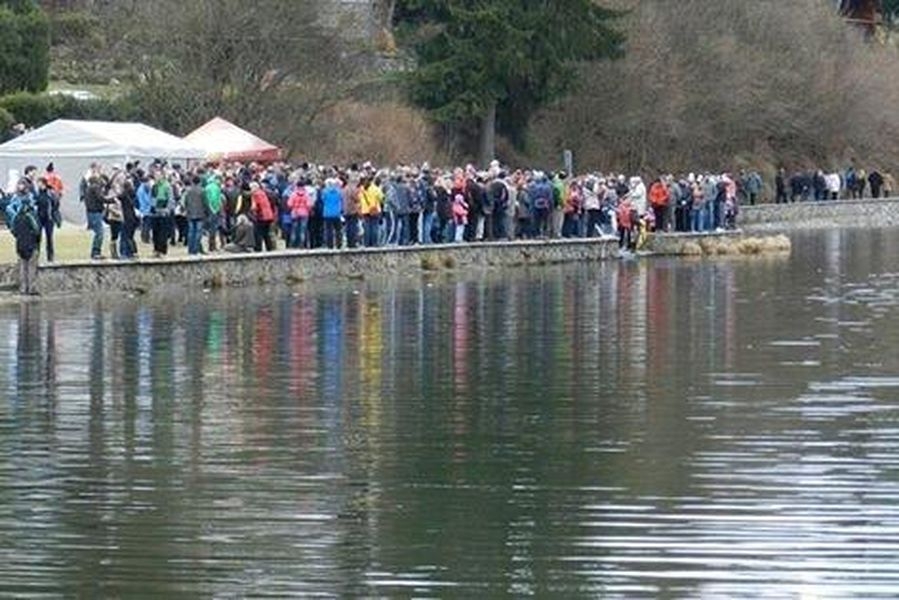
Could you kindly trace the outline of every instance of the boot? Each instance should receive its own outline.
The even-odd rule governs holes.
[[[110,256],[112,260],[117,260],[119,259],[118,248],[116,243],[112,243],[110,249]]]

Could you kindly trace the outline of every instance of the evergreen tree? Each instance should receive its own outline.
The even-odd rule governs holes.
[[[476,123],[479,130],[479,155],[485,163],[494,157],[496,127],[520,145],[529,120],[536,110],[567,92],[574,82],[573,69],[577,62],[612,57],[620,52],[623,36],[609,24],[616,14],[591,0],[399,0],[396,9],[398,31],[415,49],[419,64],[409,75],[412,99],[440,123],[465,127]]]
[[[33,92],[42,91],[47,87],[49,74],[50,27],[47,17],[34,0],[0,0],[0,94],[26,90]]]

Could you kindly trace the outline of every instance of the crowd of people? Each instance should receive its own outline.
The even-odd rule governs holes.
[[[884,198],[891,197],[896,191],[896,181],[890,171],[875,168],[869,171],[852,164],[842,172],[834,170],[826,172],[822,170],[798,171],[788,174],[782,167],[775,177],[775,203],[787,203],[844,199]]]
[[[222,252],[258,252],[279,249],[351,248],[524,239],[615,237],[623,250],[635,251],[644,233],[652,231],[705,232],[735,228],[740,205],[755,205],[764,194],[765,185],[757,172],[662,175],[647,183],[642,177],[611,173],[589,173],[575,177],[563,171],[509,170],[495,160],[485,171],[473,167],[438,169],[427,164],[381,169],[369,163],[342,168],[313,165],[211,164],[187,167],[158,160],[150,164],[91,165],[76,190],[66,190],[52,163],[42,172],[30,165],[3,202],[6,221],[15,238],[22,265],[23,291],[31,291],[42,238],[46,246],[46,261],[54,261],[54,229],[61,225],[60,199],[74,193],[84,208],[92,238],[90,258],[102,260],[106,236],[109,232],[108,257],[129,260],[147,252],[158,258],[167,255],[172,245],[185,245],[190,256]],[[844,192],[861,198],[868,186],[874,198],[893,191],[892,175],[851,169],[844,174],[798,173],[788,178],[782,169],[774,182],[777,202],[829,198]]]
[[[448,170],[432,169],[427,165],[377,169],[368,163],[343,169],[305,164],[295,169],[282,165],[209,165],[187,169],[158,160],[145,169],[139,164],[113,165],[108,170],[95,163],[85,174],[77,193],[94,236],[90,258],[101,259],[106,228],[110,234],[109,256],[116,259],[131,259],[139,254],[138,240],[152,245],[154,256],[164,256],[172,244],[185,244],[190,254],[223,251],[244,252],[291,248],[346,248],[519,239],[614,236],[644,220],[654,230],[701,231],[732,226],[737,207],[738,182],[726,174],[660,178],[646,185],[641,177],[595,173],[573,178],[564,172],[510,171],[494,162],[486,172],[470,167]],[[7,199],[7,213],[32,204],[38,207],[40,230],[47,240],[47,260],[53,261],[53,224],[58,222],[59,198],[67,192],[50,164],[43,175],[30,166]],[[10,225],[16,215],[7,214]]]

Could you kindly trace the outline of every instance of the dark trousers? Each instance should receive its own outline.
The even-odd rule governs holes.
[[[549,237],[550,231],[550,210],[547,208],[538,208],[534,211],[535,231],[535,235],[539,237]]]
[[[601,222],[601,209],[591,209],[587,211],[586,226],[586,237],[597,237],[600,235],[599,226]]]
[[[347,246],[350,248],[357,248],[359,245],[359,217],[356,215],[346,215],[346,236]]]
[[[274,240],[272,239],[271,232],[271,222],[257,222],[255,225],[255,249],[258,253],[262,251],[264,246],[266,251],[271,251],[275,250]]]
[[[42,224],[43,236],[46,241],[46,257],[48,262],[53,262],[55,258],[55,252],[53,236],[54,235],[55,223],[50,221]]]
[[[492,241],[494,238],[494,216],[492,212],[486,212],[483,218],[484,219],[483,228],[483,235],[482,239],[485,241]]]
[[[573,238],[578,237],[579,231],[579,214],[571,212],[573,213],[566,213],[563,218],[562,235],[563,238]]]
[[[497,210],[494,215],[493,230],[493,239],[498,241],[505,240],[508,234],[506,224],[506,214],[502,211]]]
[[[408,228],[408,243],[412,245],[417,245],[419,238],[419,213],[412,213],[407,216]]]
[[[340,243],[340,217],[336,218],[328,218],[324,219],[324,242],[327,248],[332,249],[339,247]]]
[[[168,215],[162,216],[154,216],[150,218],[151,222],[153,246],[156,253],[162,255],[167,254],[169,241],[172,233],[171,228],[172,219]]]
[[[121,258],[133,258],[137,253],[137,249],[134,237],[136,230],[137,222],[133,221],[125,221],[122,225],[122,229],[120,235],[120,254]]]
[[[173,228],[170,233],[172,245],[186,245],[188,237],[188,221],[186,216],[181,215],[173,216]]]
[[[636,250],[636,236],[633,228],[629,227],[619,227],[619,248],[623,249]]]
[[[665,231],[667,227],[667,206],[652,206],[655,218],[655,229],[660,232]]]
[[[140,238],[143,243],[148,244],[151,242],[151,233],[152,229],[151,218],[145,214],[140,221],[140,231],[141,233]]]
[[[380,215],[368,215],[364,217],[365,233],[365,237],[364,242],[366,247],[377,247],[380,242]]]
[[[110,221],[109,223],[111,235],[110,248],[110,256],[115,259],[118,258],[119,250],[119,241],[121,234],[123,223],[120,221]]]

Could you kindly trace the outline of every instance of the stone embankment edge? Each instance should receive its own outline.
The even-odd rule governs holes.
[[[780,204],[768,204],[742,208],[737,221],[742,230],[752,232],[781,231],[862,227],[892,227],[899,226],[899,197],[885,199],[845,200]]]
[[[82,261],[40,266],[37,287],[41,295],[132,293],[276,285],[318,281],[349,280],[398,275],[415,275],[460,269],[501,268],[601,261],[619,257],[617,242],[609,238],[544,241],[526,241],[347,250],[284,251],[250,254],[231,254],[163,260],[142,259],[133,261]],[[648,246],[649,253],[669,256],[739,254],[757,254],[766,248],[746,249],[748,241],[757,240],[736,232],[700,235],[680,234],[653,236]],[[15,265],[5,265],[0,272],[0,279],[8,289],[16,284],[17,273]],[[787,248],[770,246],[769,251],[782,252],[790,248],[786,239]]]

